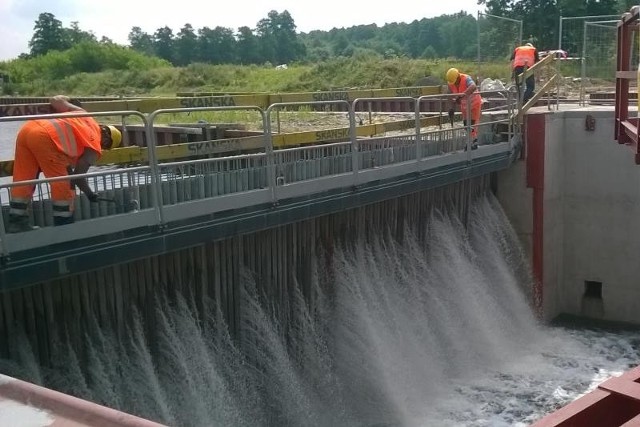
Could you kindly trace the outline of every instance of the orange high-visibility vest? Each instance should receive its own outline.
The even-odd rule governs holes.
[[[85,148],[88,147],[95,151],[100,155],[101,153],[101,132],[98,124],[92,117],[79,117],[75,118],[53,119],[43,119],[37,120],[40,124],[47,132],[58,149],[62,152],[75,160],[83,154]]]
[[[515,49],[514,54],[513,67],[524,66],[530,67],[534,65],[535,61],[535,47],[524,45],[526,46],[520,46]]]
[[[460,73],[459,83],[457,86],[454,84],[448,84],[449,89],[451,93],[463,93],[468,89],[467,82],[469,76],[463,73]],[[472,106],[479,105],[481,102],[481,98],[476,85],[476,90],[469,96]],[[462,99],[462,103],[461,108],[464,109],[466,108],[466,98]]]

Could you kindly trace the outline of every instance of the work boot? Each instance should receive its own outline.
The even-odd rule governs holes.
[[[30,225],[29,221],[29,217],[24,215],[10,215],[7,227],[7,233],[17,233],[34,230],[34,228]]]
[[[478,147],[478,141],[476,137],[472,142],[471,145],[471,150],[476,150]],[[464,149],[465,153],[467,151],[467,147],[465,144]]]

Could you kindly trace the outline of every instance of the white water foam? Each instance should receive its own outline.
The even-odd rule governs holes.
[[[331,268],[325,272],[325,262],[317,262],[310,294],[314,304],[311,310],[299,291],[293,291],[282,307],[264,301],[250,272],[246,272],[240,317],[240,342],[231,338],[219,311],[199,316],[191,298],[158,296],[152,326],[142,324],[139,315],[121,338],[95,325],[88,325],[82,364],[65,338],[51,350],[57,363],[52,369],[38,368],[28,350],[28,340],[20,340],[21,361],[1,364],[0,371],[154,420],[177,426],[523,426],[592,389],[597,383],[634,365],[638,359],[638,334],[552,328],[538,324],[530,307],[531,274],[516,238],[496,200],[490,195],[474,204],[465,228],[455,216],[435,212],[421,238],[406,230],[402,243],[378,234],[333,254]],[[204,307],[216,306],[205,300]]]

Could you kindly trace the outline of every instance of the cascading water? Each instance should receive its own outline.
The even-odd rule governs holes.
[[[39,368],[24,337],[16,337],[13,345],[20,348],[20,361],[2,361],[1,372],[174,426],[492,426],[523,425],[588,390],[595,383],[638,360],[636,335],[546,328],[537,323],[530,307],[531,276],[518,242],[497,201],[489,195],[474,202],[465,227],[455,215],[434,212],[424,233],[404,232],[401,243],[381,232],[333,253],[330,272],[316,265],[307,300],[295,289],[284,307],[276,307],[260,295],[249,271],[244,274],[238,340],[231,337],[219,311],[200,315],[191,296],[156,295],[152,326],[135,314],[129,328],[117,334],[95,324],[85,326],[85,350],[79,358],[64,335],[52,349],[54,367]]]

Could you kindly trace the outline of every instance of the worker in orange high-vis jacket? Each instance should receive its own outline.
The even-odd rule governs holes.
[[[101,125],[92,117],[71,117],[31,120],[26,122],[19,130],[16,141],[13,174],[13,182],[37,179],[41,171],[47,178],[86,173],[91,165],[95,164],[103,150],[118,147],[122,139],[121,133],[116,127]],[[77,178],[70,181],[58,181],[50,183],[54,225],[65,225],[73,222],[73,205],[76,194],[75,185],[93,202],[98,201],[98,195],[93,192],[84,178]],[[7,231],[12,233],[30,230],[28,208],[36,186],[30,185],[11,187],[9,224]],[[53,96],[50,101],[53,111],[57,113],[71,113],[84,112],[84,109],[71,103],[69,98],[63,95]]]
[[[528,68],[532,67],[535,63],[539,61],[539,55],[537,49],[530,43],[526,43],[525,45],[516,47],[511,57],[511,64],[513,76],[516,80],[516,84],[520,89],[521,82],[517,81],[517,76],[522,73]],[[523,97],[523,103],[526,103],[533,95],[535,87],[535,76],[531,75],[526,80],[526,88]]]
[[[476,149],[478,136],[477,127],[480,121],[481,116],[482,100],[475,83],[471,76],[460,72],[455,68],[450,68],[446,73],[446,78],[450,93],[459,95],[451,98],[451,107],[449,110],[449,115],[452,119],[455,112],[455,105],[459,104],[463,119],[464,125],[467,126],[469,120],[472,127],[471,131],[472,141],[472,149]],[[471,117],[468,117],[469,113]]]

